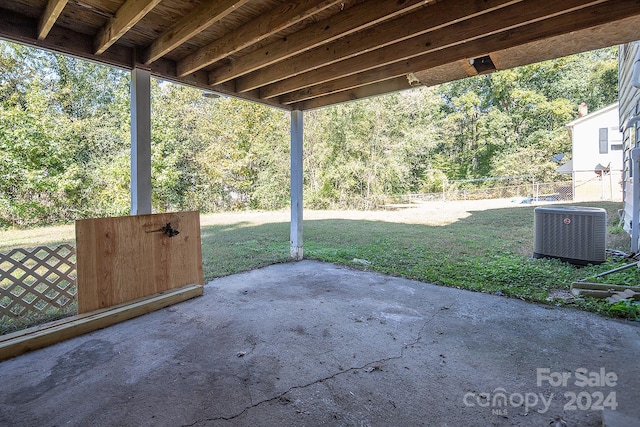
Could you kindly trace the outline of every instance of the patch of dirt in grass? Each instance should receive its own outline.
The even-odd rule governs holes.
[[[569,291],[564,289],[553,289],[548,292],[547,301],[552,301],[573,302],[574,298],[573,294]]]
[[[515,204],[508,199],[497,199],[493,200],[461,201],[440,201],[417,203],[413,207],[390,210],[360,211],[352,210],[304,210],[304,220],[342,219],[376,221],[412,224],[439,225],[447,225],[470,216],[473,211],[480,211],[491,209],[522,207],[531,209],[532,205]],[[215,225],[246,222],[248,224],[255,224],[279,222],[287,222],[291,219],[289,210],[279,210],[281,211],[258,212],[239,212],[207,214],[201,216],[201,225]]]
[[[496,199],[492,200],[456,201],[436,201],[417,203],[412,207],[393,210],[362,211],[348,210],[304,210],[304,220],[344,219],[428,225],[435,226],[446,226],[472,216],[473,212],[511,208],[531,210],[542,204],[520,204],[512,202],[511,199]],[[17,247],[34,247],[40,245],[52,245],[64,242],[73,242],[75,238],[74,225],[58,226],[26,230],[8,230],[0,231],[0,251],[5,251]],[[289,208],[277,211],[266,211],[232,212],[208,214],[201,214],[201,226],[234,224],[241,227],[272,223],[287,223],[290,219]],[[628,251],[629,237],[625,231],[618,234],[608,236],[609,242],[608,247]],[[620,207],[622,203],[611,203],[610,216]],[[530,224],[533,225],[533,211]],[[587,201],[581,205],[590,205]],[[527,245],[526,253],[530,250]],[[528,236],[524,236],[528,242]]]

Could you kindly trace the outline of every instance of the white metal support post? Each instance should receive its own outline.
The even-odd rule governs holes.
[[[131,215],[150,214],[152,210],[151,193],[151,128],[150,105],[150,71],[134,68],[131,74],[131,84],[130,105],[131,113]]]
[[[291,175],[290,180],[291,213],[290,232],[290,253],[292,258],[296,260],[303,260],[303,112],[298,110],[291,111],[291,128],[290,171]]]

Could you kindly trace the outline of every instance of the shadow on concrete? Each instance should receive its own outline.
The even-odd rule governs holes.
[[[117,325],[0,363],[0,424],[16,426],[50,425],[139,426],[318,426],[545,426],[561,415],[569,426],[601,426],[601,407],[613,407],[636,420],[640,417],[637,355],[640,351],[640,324],[601,318],[596,315],[438,286],[312,261],[276,265],[214,280],[206,286],[204,296]]]
[[[455,212],[448,216],[440,214],[436,226],[415,222],[425,220],[413,212],[408,219],[403,212],[368,212],[361,215],[378,219],[333,218],[323,219],[304,219],[304,238],[305,254],[311,257],[317,256],[319,250],[340,253],[348,252],[347,256],[362,257],[359,251],[373,243],[386,245],[391,249],[410,249],[428,251],[433,257],[462,241],[469,250],[482,251],[497,250],[526,247],[526,252],[531,253],[533,246],[533,210],[526,207],[467,212]],[[257,225],[250,221],[241,221],[232,224],[208,225],[202,226],[203,260],[206,278],[210,279],[265,266],[273,263],[289,261],[289,223],[280,221],[268,222]],[[348,262],[352,259],[337,257],[331,261]],[[400,215],[400,220],[394,221]]]
[[[335,215],[350,215],[352,218],[331,218],[315,219],[318,215],[312,212],[304,222],[304,247],[306,256],[357,266],[351,263],[353,258],[366,258],[369,254],[365,253],[372,244],[388,253],[393,262],[414,259],[431,260],[451,258],[463,258],[467,254],[512,253],[528,257],[533,253],[533,228],[534,206],[507,207],[481,210],[454,210],[447,212],[447,204],[442,203],[440,209],[426,210],[412,209],[387,212],[374,212],[358,213],[350,212],[346,213],[336,212]],[[209,279],[289,260],[289,223],[282,221],[267,222],[257,225],[249,220],[231,224],[202,226],[203,254],[205,277]],[[624,233],[610,237],[610,246],[627,247],[628,236]],[[607,208],[612,219],[620,203],[600,203],[595,205]],[[406,277],[426,278],[408,270]],[[426,280],[438,280],[432,277]]]

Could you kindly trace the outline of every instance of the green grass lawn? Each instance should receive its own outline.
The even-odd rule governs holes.
[[[304,250],[305,258],[348,265],[354,268],[373,271],[453,287],[497,294],[538,302],[573,306],[607,315],[636,318],[636,309],[632,306],[629,310],[611,309],[611,305],[601,300],[587,299],[568,302],[561,300],[548,300],[549,295],[568,290],[572,282],[589,277],[628,262],[623,260],[610,260],[599,266],[576,267],[553,259],[530,259],[533,248],[533,206],[471,211],[468,216],[454,220],[448,224],[432,225],[427,217],[422,224],[393,222],[394,212],[388,213],[386,220],[322,219],[304,220]],[[205,226],[202,230],[204,271],[207,281],[212,278],[288,260],[288,243],[289,223],[283,222],[257,224],[247,222],[242,224]],[[629,251],[629,236],[615,227],[620,203],[599,202],[588,205],[607,209],[612,232],[608,236],[608,248]],[[640,284],[640,273],[634,268],[617,275],[608,276],[600,281],[623,284]],[[368,264],[353,260],[366,260]]]
[[[634,306],[627,310],[610,310],[611,305],[601,300],[587,299],[568,302],[561,300],[548,300],[549,295],[568,290],[572,282],[592,276],[628,262],[623,260],[610,260],[599,266],[576,267],[553,259],[530,259],[533,248],[533,208],[516,207],[475,211],[468,216],[444,225],[429,225],[429,218],[422,224],[412,224],[383,221],[336,219],[306,220],[304,224],[304,253],[306,258],[347,265],[357,269],[368,270],[453,287],[497,294],[548,304],[569,305],[608,315],[636,318]],[[289,223],[280,223],[219,225],[202,227],[204,276],[209,279],[274,263],[288,261],[289,253],[288,241]],[[629,236],[615,227],[620,203],[598,202],[588,205],[607,209],[611,225],[608,240],[610,249],[629,251]],[[600,280],[607,283],[640,284],[638,269],[632,268],[620,274],[608,276]],[[365,260],[369,265],[356,260]]]
[[[453,287],[496,294],[549,304],[568,305],[608,315],[636,318],[640,313],[636,304],[611,309],[611,305],[601,300],[587,299],[570,302],[548,299],[550,292],[567,291],[571,283],[624,264],[625,260],[610,260],[599,266],[576,267],[555,260],[530,258],[533,248],[533,205],[504,208],[466,211],[458,214],[415,212],[423,217],[408,217],[410,211],[362,213],[355,219],[340,219],[339,214],[323,215],[310,213],[304,223],[304,258],[343,264],[351,267]],[[285,212],[252,217],[246,214],[226,215],[222,221],[203,214],[202,229],[203,268],[206,280],[289,260],[289,224]],[[620,203],[598,202],[587,205],[607,209],[611,232],[608,236],[608,248],[625,251],[629,249],[629,236],[615,227]],[[31,230],[31,238],[28,231],[0,231],[0,251],[4,252],[17,244],[27,247],[39,244],[38,230]],[[46,229],[44,235],[46,245],[73,240],[73,227],[66,226],[58,229]],[[632,268],[622,273],[603,278],[606,283],[640,284],[638,269]]]

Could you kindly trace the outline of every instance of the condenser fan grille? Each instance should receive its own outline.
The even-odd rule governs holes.
[[[553,206],[555,207],[539,207],[534,210],[534,258],[546,257],[557,258],[572,263],[582,265],[603,263],[606,258],[606,211],[602,208]]]

